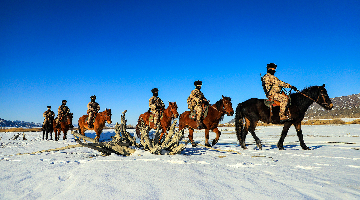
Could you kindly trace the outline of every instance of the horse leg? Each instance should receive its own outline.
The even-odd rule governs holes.
[[[101,132],[97,130],[95,131],[96,133],[95,141],[98,142],[99,142],[99,140]]]
[[[43,130],[43,141],[45,138],[45,130]]]
[[[213,146],[217,143],[221,134],[221,132],[217,129],[219,128],[214,128],[216,129],[211,130],[216,133],[216,138],[213,140],[212,145]]]
[[[298,123],[293,125],[295,125],[296,132],[297,130],[297,135],[299,139],[300,143],[300,147],[301,146],[303,150],[311,150],[305,143],[303,139],[303,136],[301,128],[301,122]]]
[[[193,134],[194,130],[190,128],[189,129],[189,133],[188,137],[191,142],[192,146],[192,147],[196,147],[197,146],[193,139]]]
[[[250,130],[249,130],[253,137],[256,143],[257,147],[261,150],[262,150],[262,145],[260,140],[255,133],[255,130],[257,122],[258,121],[254,122],[256,121],[252,121],[250,125]]]
[[[286,122],[284,125],[280,139],[278,142],[277,146],[279,149],[280,150],[284,150],[283,144],[284,140],[287,135],[289,129],[292,124],[290,122]]]
[[[63,140],[66,140],[67,138],[67,131],[69,130],[64,130],[63,133],[64,133]]]
[[[52,132],[54,131],[51,131],[49,132],[50,136],[50,140],[54,140],[52,138]]]
[[[212,146],[209,144],[209,129],[205,129],[205,146],[210,147]]]
[[[241,130],[241,139],[238,141],[240,141],[240,145],[243,149],[247,149],[246,144],[245,142],[248,131],[249,125],[250,127],[250,122],[248,118],[245,118],[245,122],[243,130]]]

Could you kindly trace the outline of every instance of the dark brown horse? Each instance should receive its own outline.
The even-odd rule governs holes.
[[[160,119],[160,124],[162,131],[160,136],[160,140],[167,131],[170,128],[172,119],[173,119],[177,118],[179,114],[178,115],[177,108],[178,108],[176,102],[169,102],[169,106],[164,110],[162,115]],[[138,122],[136,126],[136,133],[139,138],[141,137],[140,132],[139,126],[140,126],[142,120],[144,122],[146,126],[150,127],[152,129],[156,129],[154,122],[149,120],[150,116],[152,113],[148,111],[144,113],[139,116]]]
[[[213,140],[212,145],[215,145],[218,141],[221,134],[221,132],[217,129],[219,123],[223,118],[226,112],[227,116],[231,116],[235,113],[232,107],[231,98],[222,96],[222,99],[221,99],[214,104],[208,107],[208,112],[206,117],[204,118],[203,123],[205,126],[205,145],[210,147],[209,140],[209,132],[210,130],[216,133],[216,138]],[[189,136],[188,136],[194,148],[196,146],[196,144],[193,140],[193,133],[196,128],[197,130],[197,124],[195,119],[190,118],[190,111],[186,111],[180,115],[179,124],[179,130],[182,130],[184,128],[188,128],[189,130]]]
[[[303,139],[303,136],[301,128],[301,123],[308,108],[314,101],[327,110],[331,110],[333,106],[325,88],[325,84],[321,86],[313,86],[305,89],[300,92],[294,93],[290,95],[291,102],[288,110],[292,119],[293,120],[285,122],[280,139],[278,142],[277,146],[280,150],[284,150],[283,143],[289,129],[291,125],[294,125],[300,142],[300,146],[305,150],[311,150],[306,145]],[[273,107],[272,111],[272,115],[270,115],[270,108],[266,106],[263,99],[252,98],[242,103],[239,103],[236,109],[235,121],[237,137],[242,148],[246,149],[245,141],[248,131],[250,131],[259,149],[262,149],[262,145],[260,139],[256,136],[255,131],[256,125],[259,120],[266,123],[280,124],[279,111],[279,107]]]
[[[73,127],[72,124],[73,113],[69,113],[68,115],[63,116],[62,120],[60,122],[60,127],[58,128],[55,126],[57,125],[56,121],[58,117],[54,119],[53,124],[54,133],[55,137],[55,141],[58,141],[61,131],[63,132],[64,136],[63,135],[63,140],[66,140],[67,138],[67,131],[71,128]]]
[[[80,133],[85,136],[85,131],[88,130],[94,130],[96,134],[95,140],[98,141],[99,141],[100,135],[101,134],[104,127],[105,127],[105,123],[106,121],[109,125],[110,124],[112,123],[111,118],[111,109],[106,109],[106,110],[97,114],[95,120],[93,124],[93,128],[90,128],[88,127],[87,118],[90,116],[86,115],[81,116],[78,121],[79,131]]]
[[[45,140],[45,134],[46,136],[46,140],[48,139],[48,135],[50,132],[50,140],[52,140],[52,133],[54,129],[53,126],[54,121],[54,117],[52,115],[49,120],[47,120],[45,124],[44,124],[42,129],[43,131],[43,140]]]

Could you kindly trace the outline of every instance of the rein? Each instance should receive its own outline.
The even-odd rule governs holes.
[[[318,103],[319,104],[326,104],[325,101],[325,99],[322,93],[321,94],[322,97],[324,101],[324,103],[319,103],[318,101],[320,97],[320,94],[317,99],[318,100],[315,100],[301,92],[297,90],[295,91],[297,92],[308,98],[314,102]]]

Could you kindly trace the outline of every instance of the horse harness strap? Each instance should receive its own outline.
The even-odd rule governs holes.
[[[319,103],[319,101],[318,101],[320,97],[320,94],[317,99],[318,100],[315,100],[308,96],[299,91],[296,91],[299,93],[313,101],[319,104],[327,104],[325,103]],[[324,95],[321,93],[321,97],[323,98],[324,102],[326,102]]]

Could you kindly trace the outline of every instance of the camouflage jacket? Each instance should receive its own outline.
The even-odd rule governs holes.
[[[283,87],[284,88],[289,88],[293,87],[291,85],[280,80],[275,76],[270,74],[269,72],[262,77],[262,82],[263,88],[268,98],[272,96],[277,93],[280,93]]]
[[[70,113],[70,109],[65,105],[61,105],[60,107],[59,105],[58,111],[58,115],[66,115]]]
[[[88,114],[90,112],[95,112],[97,113],[100,109],[100,105],[96,102],[89,102],[87,105],[87,110]]]
[[[43,114],[43,117],[49,119],[50,117],[54,117],[55,116],[54,112],[50,110],[46,110]]]
[[[194,89],[191,93],[189,97],[187,99],[187,103],[189,108],[194,106],[198,104],[202,104],[205,100],[206,101],[208,100],[205,98],[203,93],[198,89]]]
[[[149,106],[151,110],[163,109],[165,108],[165,104],[163,102],[159,97],[153,96],[149,99]]]

